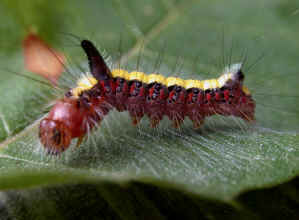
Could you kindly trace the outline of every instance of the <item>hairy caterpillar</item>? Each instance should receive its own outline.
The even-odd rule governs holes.
[[[76,87],[69,90],[62,99],[58,100],[49,113],[47,117],[40,122],[39,131],[39,136],[42,143],[49,153],[56,154],[65,151],[69,146],[73,138],[78,138],[78,145],[80,144],[87,132],[98,124],[109,111],[114,108],[120,111],[128,111],[135,126],[145,114],[149,117],[151,126],[156,127],[161,119],[166,116],[173,121],[174,127],[179,127],[185,117],[189,117],[192,121],[195,128],[198,128],[203,122],[205,117],[211,116],[217,114],[228,116],[230,115],[242,118],[246,121],[254,121],[255,107],[255,103],[247,87],[243,85],[244,75],[241,69],[242,64],[234,64],[227,68],[219,78],[200,81],[191,79],[189,80],[184,80],[180,78],[172,77],[167,78],[157,73],[147,74],[140,72],[133,72],[129,73],[121,69],[110,70],[101,55],[91,42],[87,40],[82,40],[81,45],[87,56],[89,62],[90,74],[84,75],[79,80]]]

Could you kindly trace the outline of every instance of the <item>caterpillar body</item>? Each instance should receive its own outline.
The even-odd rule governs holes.
[[[39,130],[39,135],[41,142],[50,154],[57,154],[63,152],[69,147],[72,139],[78,138],[77,146],[81,143],[85,135],[98,124],[110,110],[114,108],[118,111],[128,111],[132,119],[133,124],[137,125],[141,118],[146,114],[149,118],[151,127],[156,127],[165,115],[172,121],[174,127],[179,127],[186,117],[189,117],[193,123],[194,128],[198,128],[203,122],[205,117],[211,116],[217,114],[227,116],[232,116],[239,117],[247,121],[254,121],[255,107],[255,103],[248,88],[243,85],[244,79],[244,75],[242,71],[242,64],[235,64],[227,68],[219,78],[199,81],[191,79],[185,80],[180,78],[172,77],[167,78],[157,73],[147,74],[140,72],[133,72],[129,73],[125,70],[121,69],[110,70],[99,52],[93,44],[87,40],[82,40],[81,46],[86,54],[89,62],[90,74],[83,74],[76,87],[69,90],[62,99],[58,100],[49,113],[40,123]]]

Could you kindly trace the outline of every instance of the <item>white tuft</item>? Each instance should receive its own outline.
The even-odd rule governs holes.
[[[92,78],[92,76],[89,72],[85,72],[87,73],[82,74],[78,81],[77,80],[77,84],[83,86],[87,87],[91,87],[93,86],[91,80],[90,82],[90,78]]]
[[[224,68],[223,74],[234,74],[238,72],[240,70],[241,70],[243,64],[241,63],[234,63],[236,64],[232,64]]]

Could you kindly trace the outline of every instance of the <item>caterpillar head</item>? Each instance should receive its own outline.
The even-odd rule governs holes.
[[[69,146],[73,138],[85,136],[86,130],[84,124],[84,116],[87,113],[79,107],[76,99],[66,98],[65,99],[58,101],[51,110],[46,118],[45,118],[40,122],[39,131],[39,137],[41,142],[49,153],[53,154],[57,154],[62,152],[66,150]]]
[[[57,154],[62,152],[66,150],[69,146],[71,142],[71,132],[69,128],[63,122],[46,118],[40,122],[39,131],[39,137],[41,142],[46,149],[48,153],[53,154]]]

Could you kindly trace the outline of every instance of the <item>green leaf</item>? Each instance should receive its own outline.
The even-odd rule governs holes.
[[[1,36],[0,87],[0,190],[0,214],[2,218],[33,219],[70,219],[82,217],[110,219],[156,219],[186,217],[190,219],[202,218],[207,219],[241,219],[284,217],[295,218],[298,214],[299,135],[298,86],[298,28],[299,4],[292,1],[253,0],[249,3],[235,0],[223,1],[154,1],[104,1],[59,1],[58,6],[47,1],[34,1],[23,7],[24,3],[3,1],[0,5],[1,17],[4,22],[0,27],[1,33],[7,33],[6,37]],[[245,81],[257,103],[256,125],[249,125],[237,119],[220,117],[208,118],[201,130],[193,130],[188,119],[180,130],[174,130],[166,118],[158,129],[150,129],[146,117],[137,128],[132,126],[127,113],[111,112],[87,141],[78,148],[73,145],[64,153],[58,156],[48,156],[43,150],[38,138],[38,121],[47,111],[47,106],[57,98],[51,89],[33,81],[15,75],[5,69],[23,73],[36,78],[25,71],[22,63],[21,40],[32,26],[46,40],[69,56],[70,71],[75,74],[80,73],[78,65],[87,65],[84,55],[75,39],[61,32],[75,34],[82,38],[86,37],[94,41],[117,62],[120,37],[122,41],[122,66],[132,70],[137,68],[148,73],[152,72],[157,61],[157,54],[162,54],[162,64],[159,69],[161,74],[200,79],[218,77],[226,64],[241,62],[245,53],[248,58],[246,63],[248,68],[258,62],[254,67],[245,73]],[[69,80],[76,81],[71,76],[66,74]]]

